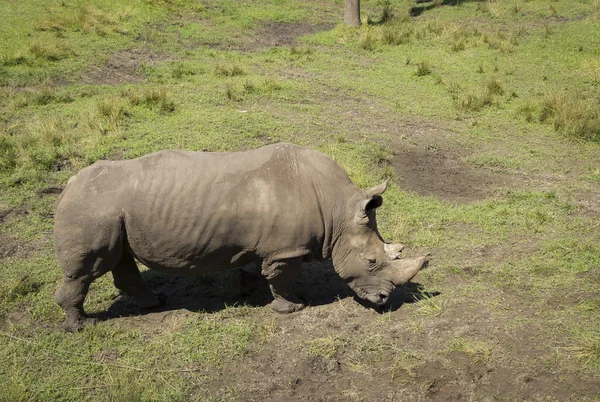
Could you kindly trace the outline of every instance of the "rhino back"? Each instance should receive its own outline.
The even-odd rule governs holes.
[[[234,264],[242,264],[256,258],[273,259],[283,256],[321,257],[324,238],[331,235],[330,218],[323,218],[323,211],[332,209],[322,204],[332,190],[323,180],[337,181],[337,187],[350,183],[343,169],[322,154],[305,148],[286,144],[277,144],[252,151],[236,153],[199,153],[176,151],[164,151],[122,163],[125,172],[119,169],[119,174],[127,177],[113,180],[121,182],[122,194],[118,197],[121,204],[129,245],[136,256],[148,266],[181,274],[196,270],[218,270]]]

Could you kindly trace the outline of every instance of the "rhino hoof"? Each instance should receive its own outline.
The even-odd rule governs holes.
[[[305,308],[305,305],[298,300],[300,302],[296,303],[283,299],[275,299],[271,304],[271,308],[275,311],[282,314],[287,314],[299,311]]]

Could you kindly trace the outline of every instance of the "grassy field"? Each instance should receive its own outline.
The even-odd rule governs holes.
[[[362,27],[343,27],[343,0],[126,0],[6,0],[0,6],[0,242],[0,401],[92,400],[311,401],[457,400],[488,401],[596,401],[600,399],[600,7],[598,0],[362,1]],[[52,246],[53,213],[58,195],[71,175],[99,159],[129,159],[164,148],[219,151],[242,150],[282,141],[307,145],[333,156],[362,188],[391,179],[378,219],[384,238],[408,244],[407,255],[431,252],[431,265],[415,278],[416,284],[397,290],[387,308],[377,312],[358,303],[328,263],[306,265],[296,285],[297,292],[310,307],[287,317],[271,312],[267,288],[241,298],[231,292],[232,272],[188,280],[143,271],[150,288],[167,294],[166,307],[144,312],[114,288],[110,274],[93,283],[85,308],[101,322],[74,335],[61,331],[62,311],[51,299],[61,275]]]

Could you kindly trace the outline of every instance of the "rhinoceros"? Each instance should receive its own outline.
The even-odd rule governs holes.
[[[386,190],[387,181],[363,192],[353,184],[342,167],[329,157],[310,148],[289,144],[273,144],[252,151],[216,153],[164,150],[134,159],[121,161],[99,161],[81,171],[70,179],[59,199],[56,211],[54,235],[56,255],[63,272],[62,282],[54,297],[67,316],[63,326],[67,331],[77,331],[94,320],[84,314],[83,305],[90,283],[111,270],[116,288],[136,299],[142,308],[152,308],[162,303],[161,299],[146,287],[136,263],[136,259],[149,268],[170,274],[188,276],[223,270],[256,262],[273,295],[272,309],[281,313],[291,313],[302,309],[305,305],[289,291],[294,278],[305,261],[331,259],[335,270],[360,297],[378,305],[384,305],[393,289],[414,277],[427,261],[427,256],[410,259],[399,259],[402,245],[385,243],[377,229],[375,209],[382,205],[382,193]]]

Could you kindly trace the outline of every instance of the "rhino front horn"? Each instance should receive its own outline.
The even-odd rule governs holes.
[[[401,251],[406,247],[402,244],[398,244],[386,243],[384,245],[384,249],[386,254],[390,260],[394,260],[399,258],[401,254]]]
[[[396,272],[392,281],[396,287],[404,284],[410,281],[419,271],[425,264],[428,260],[428,256],[417,257],[419,258],[399,260],[394,262],[394,266],[396,267]]]

